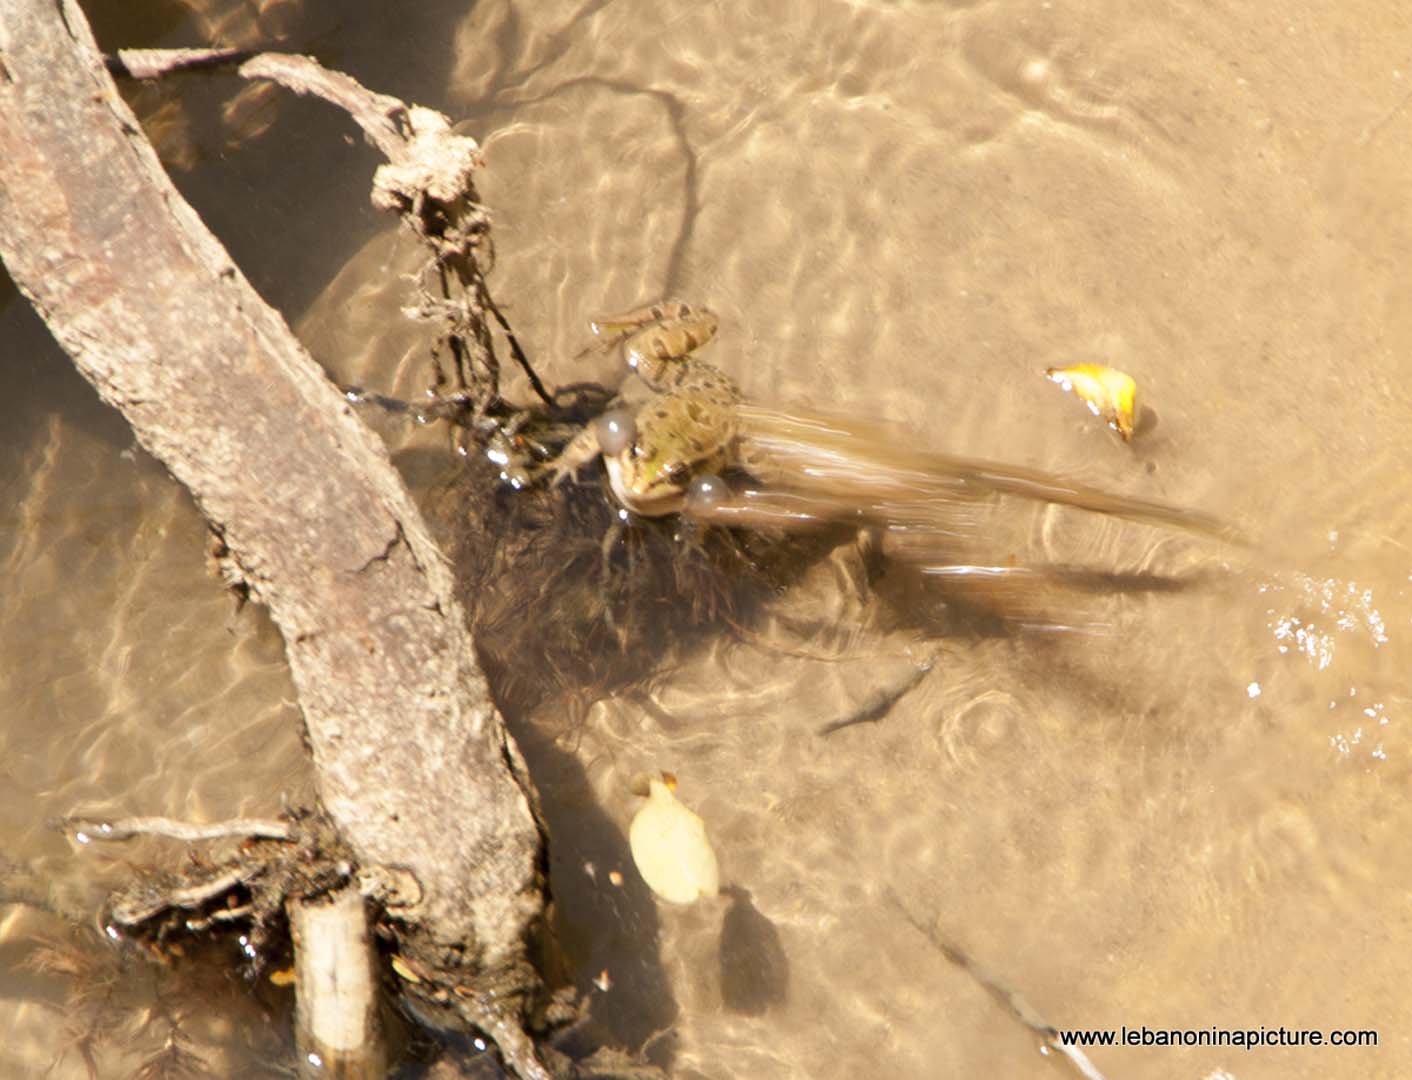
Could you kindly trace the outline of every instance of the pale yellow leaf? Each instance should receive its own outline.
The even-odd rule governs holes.
[[[689,904],[701,898],[715,895],[720,888],[717,862],[701,819],[681,803],[663,780],[650,779],[648,800],[634,817],[629,828],[629,843],[634,862],[647,885],[661,898],[672,903]]]
[[[1074,393],[1087,404],[1091,411],[1102,418],[1127,442],[1133,436],[1136,405],[1136,384],[1134,379],[1125,373],[1101,364],[1078,364],[1063,369],[1049,368],[1045,375],[1064,389]]]

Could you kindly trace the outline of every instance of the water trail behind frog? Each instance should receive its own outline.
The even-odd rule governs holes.
[[[1052,631],[1102,632],[1109,626],[1100,609],[1104,597],[1178,590],[1209,582],[1225,574],[1228,547],[1243,543],[1236,528],[1212,515],[1140,496],[1119,495],[1037,469],[961,457],[906,445],[879,427],[822,413],[743,404],[739,409],[742,456],[746,471],[702,503],[689,503],[688,512],[699,520],[770,533],[806,532],[827,525],[852,524],[889,566],[891,591],[910,604],[954,613],[961,608],[1005,624]],[[1077,529],[1088,514],[1157,531],[1139,565],[1119,565],[1108,545],[1095,544],[1078,559],[1058,559],[1037,540],[1033,526],[1037,511],[1074,516]],[[1200,551],[1177,559],[1180,569],[1161,568],[1173,538]]]

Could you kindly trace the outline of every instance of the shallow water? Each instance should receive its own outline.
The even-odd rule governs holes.
[[[746,629],[681,651],[663,642],[665,668],[627,691],[514,714],[555,820],[554,870],[583,987],[604,1025],[686,1076],[1073,1075],[937,944],[950,944],[1057,1028],[1374,1028],[1376,1048],[1091,1048],[1093,1064],[1111,1077],[1403,1076],[1412,1071],[1404,972],[1412,875],[1407,669],[1412,657],[1408,363],[1412,93],[1405,18],[1386,5],[1181,5],[1139,15],[1116,3],[836,3],[660,7],[621,3],[420,5],[412,17],[316,3],[289,17],[289,40],[381,89],[462,117],[487,150],[480,192],[496,217],[496,292],[542,374],[553,381],[611,377],[609,362],[571,369],[591,316],[669,294],[711,304],[723,323],[710,357],[759,400],[847,411],[888,423],[909,444],[1052,469],[1110,489],[1195,506],[1242,525],[1255,547],[1211,552],[1147,529],[1041,510],[1010,522],[1034,551],[1128,567],[1222,564],[1230,571],[1212,588],[1104,600],[1105,635],[935,636],[900,623],[885,603],[850,591],[847,552],[819,564]],[[307,799],[309,777],[278,640],[259,612],[239,611],[203,566],[204,528],[188,500],[97,402],[8,292],[0,343],[10,382],[0,448],[1,653],[0,820],[6,856],[37,868],[61,905],[79,906],[164,849],[78,851],[42,827],[46,817],[71,811],[225,817]],[[212,122],[231,87],[192,79],[194,168],[179,181],[249,273],[337,377],[413,397],[428,383],[425,330],[400,316],[414,252],[365,205],[373,156],[316,104],[277,101],[265,134],[227,151]],[[727,881],[747,890],[758,918],[723,919],[728,905],[657,909],[637,886],[621,838],[635,808],[632,774],[662,767],[681,777],[680,796],[707,821]],[[10,907],[0,923],[0,1072],[29,1076],[63,1049],[62,985],[14,971],[35,935],[61,933],[56,918]],[[1128,447],[1042,377],[1045,367],[1104,361],[1134,374],[1158,424]],[[122,5],[108,42],[187,44],[205,32],[165,7]],[[880,720],[817,734],[929,666]],[[240,1035],[210,1031],[203,1052],[249,1060]],[[741,997],[741,969],[771,993]],[[84,1075],[72,1051],[54,1075]],[[373,418],[401,443],[403,424]]]

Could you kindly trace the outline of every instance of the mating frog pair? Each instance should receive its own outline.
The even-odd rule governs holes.
[[[682,511],[693,480],[709,476],[737,463],[738,446],[736,412],[742,396],[728,376],[693,354],[711,340],[719,324],[713,312],[676,300],[669,300],[615,316],[593,320],[590,327],[608,349],[620,345],[627,364],[651,394],[637,405],[620,404],[586,426],[546,468],[556,485],[583,465],[602,456],[615,499],[628,510],[644,516],[659,516]]]
[[[1228,541],[1241,539],[1233,528],[1210,515],[1137,496],[1118,495],[1033,468],[965,458],[909,446],[874,425],[822,413],[777,410],[744,401],[734,382],[716,368],[693,354],[713,338],[718,322],[710,311],[672,299],[591,324],[604,349],[617,346],[650,395],[633,406],[624,401],[584,428],[546,469],[555,484],[601,455],[614,496],[625,509],[644,516],[661,516],[685,510],[705,519],[770,529],[807,528],[824,521],[867,521],[908,534],[926,533],[928,549],[963,536],[983,541],[988,533],[973,513],[978,503],[1006,498],[1067,506],[1147,524],[1181,529]],[[764,482],[764,490],[743,492],[733,504],[716,474],[736,467]],[[919,513],[931,528],[919,528]]]

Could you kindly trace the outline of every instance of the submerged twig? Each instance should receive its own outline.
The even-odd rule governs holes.
[[[912,913],[895,893],[889,888],[888,899],[908,923],[921,934],[950,961],[975,981],[1008,1013],[1042,1040],[1049,1047],[1063,1055],[1085,1080],[1105,1080],[1104,1076],[1079,1048],[1065,1044],[1057,1028],[1050,1024],[1019,994],[982,968],[961,948],[940,934],[934,926],[925,923]]]
[[[542,402],[552,409],[558,409],[555,398],[547,389],[533,368],[510,325],[491,295],[482,275],[478,276],[479,296],[483,305],[494,317],[504,333],[514,358],[529,380],[533,389]]]
[[[28,906],[51,914],[75,925],[85,923],[88,913],[75,903],[62,900],[56,893],[49,878],[30,867],[0,855],[0,907],[13,904]]]
[[[290,841],[295,837],[291,823],[273,819],[236,819],[206,824],[191,823],[160,816],[140,816],[112,819],[101,819],[70,816],[49,821],[50,827],[72,834],[82,843],[92,840],[111,841],[124,841],[137,836],[156,836],[190,842],[237,837]]]
[[[146,1059],[132,1075],[132,1080],[197,1080],[211,1075],[209,1063],[201,1056],[191,1049],[179,1028],[173,1025],[161,1049]]]
[[[235,866],[206,876],[199,880],[165,889],[142,885],[129,890],[111,902],[108,913],[112,924],[122,930],[140,927],[168,911],[198,909],[248,882],[252,875],[251,869],[244,866]]]

